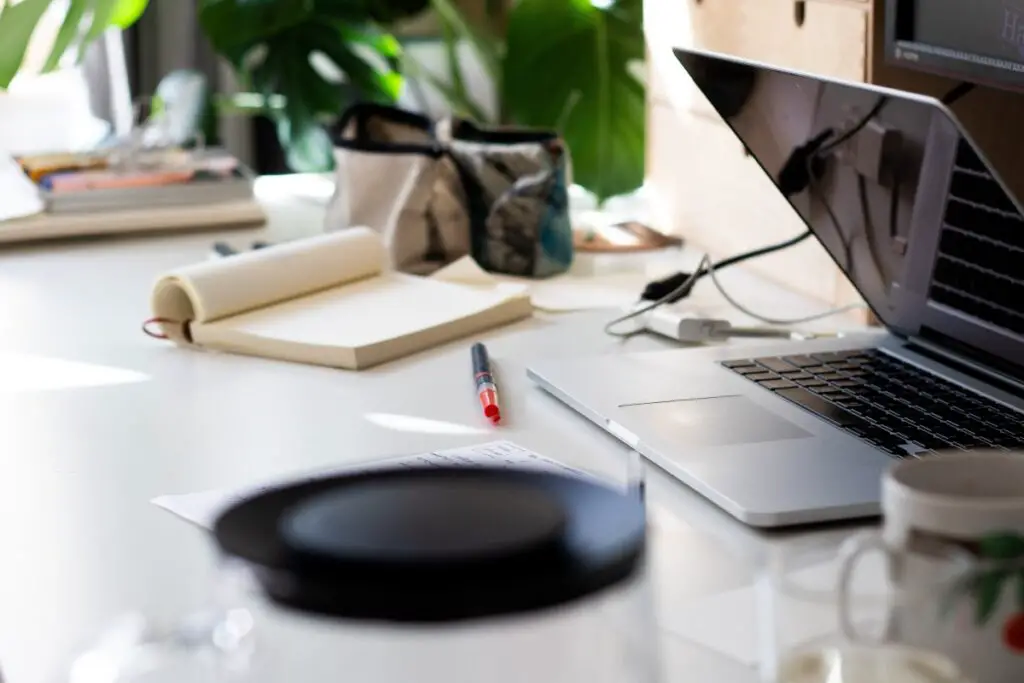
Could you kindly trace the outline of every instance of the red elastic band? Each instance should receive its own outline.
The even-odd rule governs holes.
[[[163,324],[182,324],[178,321],[159,317],[155,317],[147,320],[142,324],[142,331],[147,335],[156,339],[165,340],[169,338],[164,332],[152,329],[152,326]]]

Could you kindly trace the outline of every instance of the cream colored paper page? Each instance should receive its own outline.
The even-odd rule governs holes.
[[[153,292],[152,307],[155,316],[172,320],[190,320],[200,323],[213,321],[379,274],[387,258],[378,233],[362,227],[297,241],[186,267],[170,273],[159,280]]]
[[[406,342],[389,357],[395,357],[449,339],[528,315],[531,309],[524,288],[499,284],[489,287],[475,287],[393,273],[324,291],[193,328],[197,343],[253,354],[332,366],[359,367],[388,359],[367,352],[361,360],[359,352],[382,344]],[[478,317],[491,311],[496,311],[495,320],[479,321]],[[511,303],[508,311],[500,310]]]

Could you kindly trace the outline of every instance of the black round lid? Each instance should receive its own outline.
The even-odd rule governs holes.
[[[214,525],[215,538],[226,554],[249,562],[268,597],[282,605],[310,612],[355,619],[418,622],[450,621],[520,613],[561,604],[596,592],[629,578],[642,561],[645,543],[645,515],[640,499],[591,481],[551,472],[482,468],[404,468],[343,475],[265,491],[226,510]]]

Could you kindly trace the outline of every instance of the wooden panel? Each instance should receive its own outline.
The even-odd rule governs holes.
[[[671,31],[676,46],[691,46],[814,73],[855,81],[865,81],[868,20],[866,6],[857,2],[830,2],[819,0],[800,2],[792,0],[647,0],[652,22],[664,23],[666,39]]]
[[[709,251],[719,258],[787,239],[807,229],[804,223],[753,159],[745,155],[740,143],[724,124],[690,112],[654,103],[649,110],[648,181],[659,223]],[[823,248],[816,241],[810,240],[790,249],[751,261],[749,267],[756,272],[793,290],[831,304],[839,305],[859,300],[857,295]]]

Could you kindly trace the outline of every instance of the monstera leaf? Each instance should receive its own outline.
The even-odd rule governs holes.
[[[501,88],[504,108],[517,124],[558,128],[568,144],[573,160],[574,180],[602,198],[636,189],[642,182],[644,169],[645,88],[634,72],[645,56],[642,26],[642,0],[519,0],[510,12]]]
[[[54,44],[42,70],[44,73],[56,69],[67,51],[73,46],[77,46],[79,60],[83,57],[88,47],[110,27],[126,28],[135,22],[146,8],[149,0],[69,0],[61,27],[54,38]],[[16,4],[0,0],[0,89],[7,88],[20,68],[33,33],[39,22],[52,4],[51,0],[23,0]]]
[[[236,67],[245,82],[269,102],[279,98],[283,104],[265,111],[274,120],[280,141],[286,151],[289,165],[296,170],[309,171],[330,169],[332,163],[331,145],[323,124],[338,115],[354,98],[393,103],[401,90],[402,80],[397,71],[398,43],[375,26],[419,13],[429,4],[427,0],[200,0],[200,22],[213,47]]]
[[[6,89],[19,70],[33,31],[49,4],[49,0],[26,0],[16,5],[0,4],[0,89]]]

